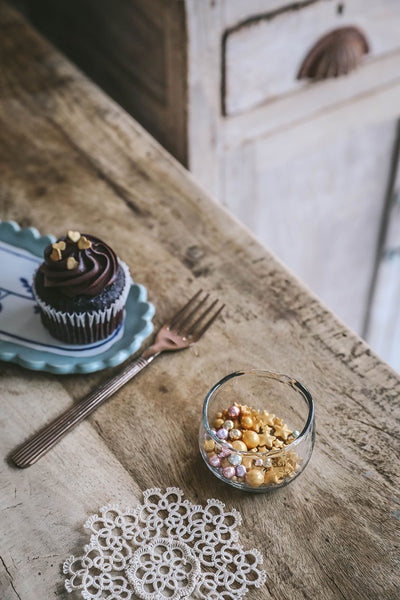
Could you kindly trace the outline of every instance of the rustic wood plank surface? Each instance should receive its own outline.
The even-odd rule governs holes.
[[[214,496],[242,512],[245,542],[262,550],[268,575],[265,587],[249,594],[251,599],[395,599],[399,594],[399,377],[382,362],[242,227],[212,201],[165,151],[137,124],[28,27],[16,13],[0,5],[0,219],[14,219],[24,226],[35,226],[43,233],[62,234],[67,227],[94,232],[110,243],[131,268],[135,280],[145,285],[157,309],[155,324],[159,325],[183,297],[203,286],[228,303],[224,316],[197,346],[179,355],[164,355],[73,432],[35,466],[25,470],[14,469],[5,457],[24,439],[99,383],[106,374],[58,376],[28,371],[7,362],[0,365],[1,528],[0,547],[0,597],[9,600],[67,598],[60,566],[67,555],[80,550],[87,539],[82,525],[88,515],[110,501],[134,505],[147,487],[180,486],[190,500],[202,503]],[[229,371],[247,367],[268,368],[296,376],[310,388],[316,400],[317,437],[313,456],[303,475],[284,490],[256,496],[239,493],[211,477],[198,452],[197,435],[203,398],[212,384]]]

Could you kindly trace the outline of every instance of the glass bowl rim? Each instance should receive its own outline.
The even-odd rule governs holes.
[[[210,400],[218,389],[233,378],[244,375],[253,375],[262,376],[280,381],[282,383],[289,384],[302,394],[308,405],[308,414],[306,422],[302,430],[296,439],[287,446],[282,448],[269,450],[265,452],[255,452],[233,449],[234,453],[251,456],[271,456],[278,455],[296,446],[303,440],[310,430],[314,421],[314,402],[311,394],[307,388],[296,379],[287,375],[267,370],[253,369],[248,370],[238,370],[227,375],[218,381],[209,391],[206,396],[203,404],[202,419],[202,425],[206,432],[215,442],[232,450],[232,447],[228,441],[220,439],[217,435],[212,432],[208,422],[207,411]]]

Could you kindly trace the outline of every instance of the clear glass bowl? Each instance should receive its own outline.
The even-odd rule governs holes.
[[[299,476],[308,463],[312,453],[315,437],[314,403],[310,392],[300,383],[292,377],[267,371],[238,371],[228,375],[214,385],[205,398],[199,436],[200,451],[206,464],[214,475],[229,485],[245,491],[260,493],[285,486]],[[227,439],[221,439],[217,434],[214,424],[218,414],[235,403],[247,406],[269,415],[271,426],[263,428],[258,434],[265,432],[272,435],[278,431],[272,424],[274,416],[282,420],[292,434],[284,433],[282,439],[276,437],[274,443],[278,444],[290,442],[287,446],[268,449],[263,445],[263,451],[242,450],[233,448],[229,429]],[[233,417],[222,417],[232,421]],[[219,431],[219,436],[226,433]]]

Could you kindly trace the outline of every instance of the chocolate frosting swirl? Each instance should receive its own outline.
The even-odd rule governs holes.
[[[44,261],[39,269],[44,277],[44,287],[54,288],[70,298],[80,295],[94,296],[98,294],[106,287],[116,281],[118,266],[118,260],[116,255],[110,247],[98,238],[87,234],[83,234],[91,243],[91,247],[86,249],[79,249],[77,243],[72,241],[67,237],[62,237],[57,241],[64,241],[67,247],[62,252],[62,260],[54,261],[49,257],[53,249],[51,244],[44,251]],[[69,257],[74,258],[78,264],[76,268],[68,270],[67,261]]]

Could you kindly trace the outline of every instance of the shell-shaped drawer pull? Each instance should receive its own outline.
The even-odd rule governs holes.
[[[320,80],[345,75],[357,67],[360,63],[364,54],[369,53],[369,45],[363,32],[355,26],[346,26],[334,30],[320,38],[308,53],[303,62],[297,75],[297,79],[307,79]]]

